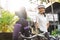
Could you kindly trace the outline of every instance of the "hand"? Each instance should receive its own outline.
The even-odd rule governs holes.
[[[38,28],[39,26],[39,25],[36,21],[34,25],[35,25],[35,28]]]

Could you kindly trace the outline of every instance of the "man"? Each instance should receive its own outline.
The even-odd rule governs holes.
[[[47,30],[49,26],[49,22],[46,15],[45,14],[45,9],[44,5],[39,5],[38,7],[38,11],[39,11],[37,16],[36,17],[36,23],[38,24],[38,28],[42,31],[45,32],[49,32]],[[44,30],[43,31],[43,29],[44,29]]]
[[[36,19],[36,27],[40,29],[40,33],[45,33],[45,35],[48,39],[49,40],[49,38],[47,37],[49,37],[47,32],[49,32],[47,30],[49,26],[49,22],[46,15],[45,14],[45,6],[43,5],[39,5],[38,7],[38,11],[39,11],[37,16]]]

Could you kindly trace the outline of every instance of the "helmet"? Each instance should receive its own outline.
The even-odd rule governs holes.
[[[45,6],[43,5],[38,5],[38,9],[41,8],[45,8]]]

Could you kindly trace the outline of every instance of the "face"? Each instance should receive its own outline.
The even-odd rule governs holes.
[[[45,8],[38,8],[38,10],[41,14],[45,13]]]

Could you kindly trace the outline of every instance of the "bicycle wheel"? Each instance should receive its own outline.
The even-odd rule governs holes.
[[[43,37],[37,37],[38,40],[49,40],[47,38]]]

